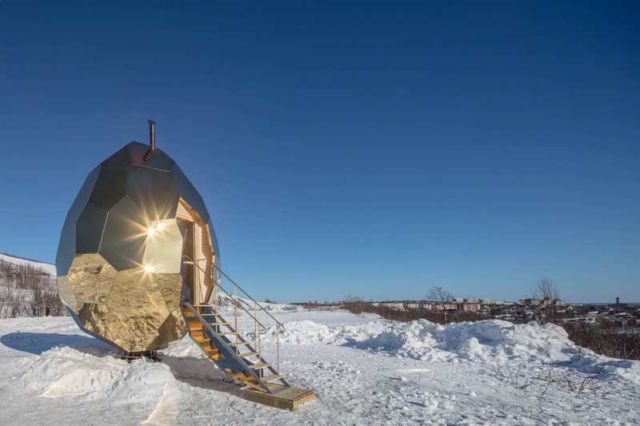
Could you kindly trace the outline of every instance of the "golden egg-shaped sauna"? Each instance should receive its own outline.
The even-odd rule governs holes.
[[[142,353],[167,347],[169,342],[182,338],[187,331],[182,316],[180,304],[182,296],[197,304],[209,299],[213,288],[212,278],[219,255],[215,237],[208,213],[202,198],[176,163],[166,154],[155,146],[154,126],[151,126],[151,144],[131,142],[101,163],[90,172],[68,212],[61,235],[56,259],[58,288],[61,298],[81,329],[105,340],[129,353]]]

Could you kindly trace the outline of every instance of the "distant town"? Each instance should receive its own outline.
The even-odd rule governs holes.
[[[448,300],[401,300],[367,301],[355,298],[348,299],[336,303],[326,302],[322,303],[314,302],[298,303],[307,306],[335,306],[349,304],[369,305],[378,310],[388,310],[393,311],[438,314],[442,316],[445,322],[462,320],[499,319],[519,323],[534,321],[543,322],[552,321],[556,323],[597,324],[607,324],[613,327],[619,327],[640,328],[640,305],[633,303],[623,303],[617,298],[615,302],[609,304],[567,303],[558,298],[542,297],[544,298],[528,297],[515,302],[509,301],[496,301],[486,298],[452,298]]]

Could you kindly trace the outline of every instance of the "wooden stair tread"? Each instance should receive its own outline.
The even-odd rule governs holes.
[[[185,317],[192,318],[196,318],[196,314],[194,312],[190,311],[186,311],[182,313]],[[216,313],[199,313],[197,315],[201,316],[202,317],[213,316],[217,316],[219,317],[223,315]]]
[[[265,368],[270,366],[270,364],[268,363],[262,362],[258,362],[260,363],[256,363],[249,366],[252,369],[260,369]]]
[[[224,359],[224,358],[222,354],[215,352],[217,353],[209,353],[207,354],[208,358],[209,358],[214,361],[220,361]]]
[[[244,358],[247,357],[258,355],[258,352],[247,352],[243,353],[240,353],[238,354],[239,356]]]
[[[277,374],[272,374],[274,375],[265,376],[261,378],[262,381],[267,383],[276,380],[278,380],[284,377],[283,375]]]

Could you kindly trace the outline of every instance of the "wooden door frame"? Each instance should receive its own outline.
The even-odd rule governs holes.
[[[192,223],[193,235],[193,262],[198,264],[200,268],[193,266],[193,281],[192,285],[194,290],[191,296],[193,305],[208,303],[214,288],[216,282],[212,279],[215,262],[215,253],[212,242],[209,224],[204,221],[198,212],[187,203],[184,199],[180,198],[177,214],[177,218],[183,219]],[[204,293],[202,295],[201,286],[204,282]],[[184,212],[181,211],[180,207],[184,208]],[[204,274],[200,269],[204,269]],[[199,258],[202,253],[203,257]]]

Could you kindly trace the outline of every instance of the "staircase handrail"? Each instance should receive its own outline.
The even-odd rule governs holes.
[[[250,316],[262,329],[260,332],[262,334],[266,333],[268,330],[266,326],[257,318],[252,314],[250,310],[238,304],[242,310]],[[219,288],[228,296],[234,300],[234,303],[237,303],[237,301],[243,302],[248,308],[252,307],[245,301],[231,294],[223,287],[217,282]]]
[[[243,303],[246,307],[239,304],[238,305],[241,309],[253,319],[261,328],[260,333],[263,334],[267,332],[268,328],[255,316],[250,311],[253,307],[246,300],[237,297],[233,295],[223,287],[219,281],[212,277],[213,282],[221,289],[224,293],[235,301],[239,301]],[[202,272],[206,274],[206,270],[199,265],[191,257],[187,255],[183,255],[183,258],[187,258],[187,260]],[[264,311],[275,321],[278,328],[278,332],[282,332],[285,330],[284,325],[274,317],[267,312],[269,311]],[[242,289],[234,282],[232,281],[245,295],[247,293]],[[256,305],[261,307],[261,305],[249,296],[250,299],[253,300]]]
[[[280,321],[266,309],[250,295],[235,281],[218,266],[219,265],[214,264],[214,267],[238,289],[248,298],[253,302],[265,313],[275,322],[280,331],[284,331],[286,326]],[[222,288],[219,282],[218,285]]]

